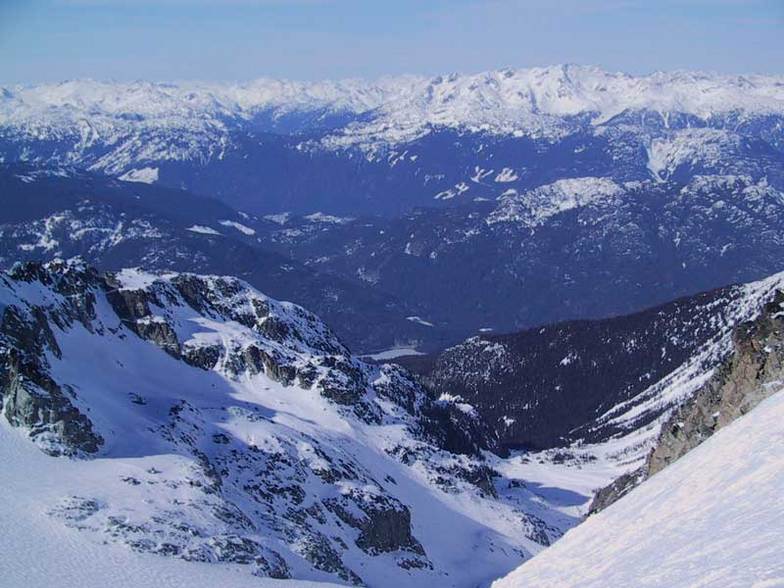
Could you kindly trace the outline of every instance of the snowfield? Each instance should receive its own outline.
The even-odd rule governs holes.
[[[112,460],[74,461],[46,456],[3,419],[0,423],[0,462],[2,466],[2,482],[0,486],[0,550],[4,555],[0,560],[0,587],[41,588],[54,585],[64,588],[104,588],[108,586],[123,588],[157,587],[162,588],[214,588],[223,586],[235,588],[326,588],[332,584],[287,580],[275,580],[251,576],[239,565],[191,562],[134,552],[126,548],[107,544],[83,532],[66,527],[46,513],[46,505],[59,501],[69,493],[82,495],[93,492],[96,477],[115,475],[121,470]],[[139,470],[142,460],[128,460],[125,468]]]
[[[554,545],[505,578],[494,583],[492,588],[553,587],[605,588],[609,586],[772,587],[784,585],[784,560],[781,555],[784,548],[784,427],[784,392],[780,391],[748,414],[719,432],[674,464],[654,476],[621,500],[568,533]]]

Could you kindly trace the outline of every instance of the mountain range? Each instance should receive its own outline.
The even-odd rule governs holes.
[[[206,271],[241,275],[276,296],[306,305],[319,313],[362,354],[398,347],[435,351],[480,331],[507,332],[568,319],[596,318],[627,313],[728,284],[756,280],[781,270],[784,199],[784,81],[775,77],[718,75],[682,72],[635,77],[589,67],[561,66],[431,78],[407,77],[380,80],[309,83],[261,80],[244,84],[67,82],[51,85],[5,88],[0,96],[0,157],[7,169],[21,165],[34,171],[9,174],[26,178],[55,169],[95,176],[93,192],[116,189],[100,186],[102,175],[129,185],[124,191],[145,193],[144,182],[163,189],[155,200],[175,199],[173,190],[216,201],[184,229],[203,226],[202,239],[244,240],[265,263],[313,270],[341,302],[329,309],[323,288],[301,285],[312,280],[275,280],[273,287],[249,277],[250,268],[233,269],[225,256]],[[181,256],[145,254],[186,271],[205,271],[204,265]],[[58,248],[34,248],[27,242],[16,244],[16,254],[51,258]],[[27,221],[44,225],[63,211],[53,194],[52,205]],[[125,253],[121,264],[87,258],[109,270],[140,263],[139,256]],[[370,316],[373,320],[344,321],[340,307]],[[56,176],[49,174],[47,189],[55,193]]]
[[[566,65],[465,75],[308,82],[263,79],[245,83],[70,82],[0,88],[0,387],[0,526],[23,529],[17,537],[0,533],[0,550],[14,556],[0,564],[0,577],[24,584],[27,567],[35,577],[80,575],[74,553],[117,562],[145,578],[154,573],[198,583],[279,585],[472,586],[553,586],[695,584],[784,581],[769,546],[779,544],[775,453],[784,361],[784,78],[679,72],[635,76]],[[714,545],[694,552],[717,563],[694,562],[685,581],[678,567],[695,543]],[[732,542],[725,512],[743,520],[748,541]]]

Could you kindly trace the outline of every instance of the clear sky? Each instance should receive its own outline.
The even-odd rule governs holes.
[[[784,73],[784,0],[0,0],[0,84],[29,83],[76,78],[174,80],[245,80],[265,76],[305,79],[356,77],[372,78],[388,74],[470,72],[492,69],[566,63],[591,64],[632,73],[677,69],[697,69],[733,73]]]

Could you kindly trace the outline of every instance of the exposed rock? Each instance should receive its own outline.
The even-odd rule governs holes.
[[[403,506],[402,508],[392,508],[370,509],[365,511],[367,518],[360,523],[361,533],[357,540],[357,545],[364,550],[373,553],[395,551],[402,549],[406,549],[421,555],[426,555],[421,545],[413,536],[411,532],[411,520],[410,513],[407,507]]]
[[[767,397],[779,390],[784,378],[784,292],[776,291],[771,302],[765,305],[758,318],[737,326],[733,332],[733,352],[715,371],[709,380],[670,417],[662,427],[659,438],[642,469],[624,476],[599,492],[591,505],[591,512],[596,512],[610,505],[637,485],[698,446],[717,431],[751,410]]]
[[[224,348],[219,345],[184,345],[181,350],[182,359],[191,365],[205,370],[209,370],[214,368],[224,353]]]
[[[681,457],[720,429],[756,407],[760,402],[775,392],[784,379],[784,292],[778,291],[773,301],[768,304],[758,319],[738,326],[734,333],[734,354],[717,371],[708,383],[664,425],[661,436],[648,461],[648,475],[654,474]]]
[[[50,511],[51,515],[107,542],[166,557],[241,564],[258,576],[324,578],[352,584],[377,584],[381,574],[441,578],[454,569],[448,561],[431,559],[413,529],[429,520],[423,501],[440,501],[439,492],[453,494],[443,499],[459,501],[468,493],[479,512],[504,513],[504,530],[514,524],[520,533],[512,539],[469,512],[470,523],[493,539],[486,546],[503,545],[512,558],[529,547],[537,529],[522,507],[495,496],[494,473],[481,454],[491,444],[470,406],[437,398],[399,367],[368,364],[351,355],[324,323],[303,309],[265,297],[236,278],[147,273],[135,270],[103,275],[67,263],[55,273],[48,265],[16,268],[30,283],[3,276],[0,333],[0,391],[5,419],[28,432],[48,453],[84,457],[106,447],[96,471],[112,469],[100,498],[73,499]],[[105,362],[94,372],[91,357],[99,356]]]
[[[42,356],[24,357],[19,351],[3,346],[0,339],[0,398],[3,414],[10,424],[28,429],[28,433],[44,451],[52,455],[73,455],[80,452],[96,453],[104,442],[101,436],[94,432],[91,421],[76,408],[63,390],[46,373],[44,367],[37,363]],[[70,396],[75,395],[71,389]]]
[[[336,574],[342,579],[356,586],[360,586],[364,585],[363,580],[354,572],[345,566],[338,553],[332,546],[328,539],[320,534],[313,534],[302,543],[301,550],[303,555],[316,569]]]
[[[595,495],[591,503],[589,513],[592,514],[600,511],[613,503],[633,489],[645,480],[645,466],[629,473],[624,474],[615,480],[610,484],[600,489]]]
[[[357,546],[369,553],[374,554],[402,550],[406,550],[424,557],[425,553],[420,543],[412,536],[410,511],[406,506],[393,499],[380,495],[369,495],[358,492],[352,492],[347,496],[325,501],[325,506],[339,517],[343,522],[361,531],[356,540]]]

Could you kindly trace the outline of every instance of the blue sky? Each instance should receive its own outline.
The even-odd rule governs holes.
[[[307,79],[377,76],[402,73],[430,74],[565,63],[595,64],[613,70],[641,73],[657,70],[696,69],[734,73],[784,73],[784,0],[342,0],[0,0],[0,84],[63,80],[72,78],[176,80],[183,79],[242,80],[265,76]]]

